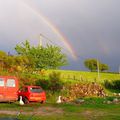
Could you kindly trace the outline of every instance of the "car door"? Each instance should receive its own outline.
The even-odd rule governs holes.
[[[5,94],[6,92],[5,96],[5,100],[6,99],[9,101],[13,101],[18,99],[17,93],[18,89],[18,87],[16,85],[16,80],[13,78],[7,78],[6,83],[6,90]]]
[[[29,97],[28,88],[27,87],[23,87],[20,91],[19,97],[20,96],[28,98]]]

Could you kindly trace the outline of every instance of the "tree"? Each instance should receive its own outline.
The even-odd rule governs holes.
[[[107,64],[104,64],[102,63],[98,60],[97,59],[87,59],[84,62],[85,67],[88,68],[90,71],[97,71],[98,70],[98,66],[100,71],[105,71],[105,70],[109,70],[109,66]],[[98,65],[99,65],[99,66]]]
[[[67,62],[66,55],[61,52],[61,48],[57,46],[49,45],[45,46],[47,47],[39,46],[35,47],[30,45],[29,41],[26,40],[25,43],[20,44],[16,45],[15,50],[17,51],[18,55],[25,56],[30,60],[29,63],[30,64],[32,64],[33,65],[35,69],[52,69],[50,68],[54,69],[58,68],[67,64]]]
[[[92,71],[96,71],[97,69],[97,60],[95,59],[86,59],[84,62],[85,67]]]
[[[4,51],[0,51],[0,68],[3,69],[5,64],[5,60],[7,56],[7,55]]]
[[[25,56],[20,55],[22,56],[14,56],[15,64],[17,68],[18,71],[23,70],[21,71],[25,71],[29,70],[30,71],[33,67],[34,69],[34,63],[33,65],[31,61],[30,63],[30,59],[27,59],[29,58],[24,55]]]
[[[109,70],[109,66],[106,64],[101,64],[101,69],[99,70],[104,71],[105,71]]]
[[[31,47],[29,41],[27,40],[24,42],[22,42],[22,45],[18,45],[20,44],[16,45],[15,49],[19,55],[23,55],[27,56],[30,51]]]
[[[25,71],[26,69],[30,71],[31,68],[33,68],[33,66],[32,62],[28,62],[31,60],[27,58],[29,57],[24,56],[26,55],[22,56],[23,55],[19,56],[17,56],[4,53],[6,52],[0,51],[0,69],[3,70],[4,70],[4,69],[9,71],[10,72],[18,71],[23,70]]]

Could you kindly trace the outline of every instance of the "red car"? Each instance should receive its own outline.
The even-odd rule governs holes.
[[[44,103],[46,100],[46,94],[44,90],[39,86],[25,86],[20,90],[18,92],[18,97],[20,98],[21,95],[22,97],[22,99],[25,104],[29,103],[30,102],[37,102]]]

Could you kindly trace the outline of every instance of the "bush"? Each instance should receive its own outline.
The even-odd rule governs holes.
[[[105,88],[109,89],[113,89],[120,90],[120,80],[110,81],[109,80],[105,80],[104,83]]]
[[[48,80],[42,79],[40,79],[36,81],[36,85],[42,86],[41,87],[45,90],[49,90],[50,88],[50,81]]]
[[[42,79],[40,79],[36,81],[36,85],[40,85],[43,89],[52,91],[52,93],[55,93],[56,90],[57,92],[61,90],[63,87],[63,83],[61,81],[61,74],[57,72],[51,72],[53,73],[49,74],[49,79],[48,80]]]
[[[49,75],[50,85],[50,90],[54,93],[56,91],[60,91],[63,87],[63,83],[61,81],[61,74],[58,72],[53,72]]]

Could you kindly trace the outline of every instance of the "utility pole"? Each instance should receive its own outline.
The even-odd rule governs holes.
[[[97,70],[98,76],[98,80],[100,80],[100,74],[99,63],[98,58],[97,60]]]
[[[39,47],[42,47],[42,34],[40,34],[39,41]]]

